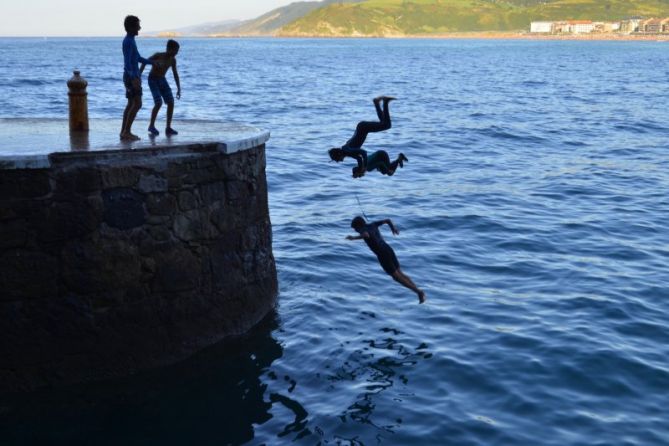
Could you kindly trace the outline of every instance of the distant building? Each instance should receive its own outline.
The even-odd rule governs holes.
[[[666,18],[661,21],[661,28],[660,32],[663,33],[669,33],[669,18]]]
[[[569,27],[570,32],[576,34],[587,33],[591,33],[595,29],[595,25],[592,21],[582,20],[576,20],[567,22]]]
[[[662,25],[663,19],[651,18],[653,19],[642,20],[639,26],[639,32],[643,33],[652,34],[656,34],[662,32]]]
[[[620,22],[620,32],[628,34],[634,33],[639,31],[639,27],[642,20],[638,18],[634,18],[630,19],[624,20]]]
[[[530,31],[532,33],[549,33],[553,32],[553,22],[542,21],[539,21],[535,22],[531,22]]]
[[[593,22],[594,27],[593,32],[600,33],[610,33],[617,32],[620,30],[621,22]]]
[[[619,22],[595,22],[587,20],[553,21],[555,22],[543,21],[537,21],[531,22],[530,33],[559,34],[578,34],[601,33],[616,33],[631,34],[635,33],[648,34],[669,34],[669,18],[654,18],[646,19],[637,17],[633,17]]]

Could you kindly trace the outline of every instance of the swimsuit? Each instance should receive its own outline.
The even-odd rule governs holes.
[[[369,248],[375,253],[380,264],[386,273],[392,276],[400,267],[400,265],[394,251],[384,240],[378,228],[383,223],[377,222],[366,225],[361,232],[368,232],[369,237],[364,239]]]
[[[172,91],[165,77],[163,76],[155,76],[149,75],[148,80],[148,84],[153,97],[154,102],[156,105],[160,104],[164,101],[169,104],[174,102]]]

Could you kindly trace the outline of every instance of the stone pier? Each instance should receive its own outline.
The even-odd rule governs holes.
[[[265,172],[265,144],[270,134],[248,126],[211,122],[180,122],[178,137],[148,139],[130,144],[118,142],[118,122],[92,120],[90,134],[68,135],[67,121],[0,119],[0,184],[0,393],[121,375],[177,361],[227,336],[245,332],[275,306],[277,287]],[[134,129],[145,129],[145,123],[139,122]]]

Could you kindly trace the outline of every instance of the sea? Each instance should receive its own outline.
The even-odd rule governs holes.
[[[68,445],[509,445],[548,446],[669,445],[669,44],[664,42],[393,39],[183,39],[177,61],[183,93],[175,108],[175,130],[183,119],[243,122],[272,132],[267,145],[267,180],[280,292],[277,309],[247,335],[221,342],[180,363],[129,377],[0,398],[0,445]],[[119,38],[0,39],[0,118],[67,117],[67,80],[77,68],[88,81],[90,117],[120,120],[125,103]],[[383,94],[398,97],[390,106],[392,129],[369,135],[364,148],[405,154],[409,161],[391,177],[374,172],[355,180],[351,175],[352,161],[330,163],[326,150],[346,143],[359,120],[376,120],[372,98]],[[386,275],[363,241],[349,241],[351,219],[360,214],[373,221],[390,218],[401,232],[394,237],[385,225],[381,232],[395,250],[403,271],[428,293],[426,304]],[[164,49],[165,39],[137,38],[139,52],[145,57]],[[148,118],[152,102],[147,89],[140,118]]]

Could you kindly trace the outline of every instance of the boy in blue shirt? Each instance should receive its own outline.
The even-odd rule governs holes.
[[[123,79],[126,90],[126,97],[128,102],[124,111],[122,128],[120,134],[120,139],[126,141],[135,141],[141,139],[136,135],[132,134],[131,129],[132,125],[137,114],[142,105],[142,92],[139,68],[139,63],[152,65],[154,63],[140,56],[136,45],[135,38],[141,29],[139,17],[128,15],[124,21],[124,27],[127,33],[122,46],[124,58],[124,70]]]

